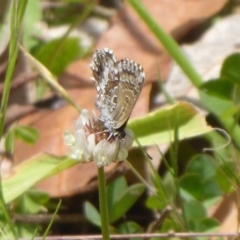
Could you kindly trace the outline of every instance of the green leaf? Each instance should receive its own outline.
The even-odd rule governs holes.
[[[41,190],[33,189],[29,189],[27,192],[28,195],[33,199],[40,204],[44,204],[48,202],[50,199],[49,195],[45,192],[39,191]]]
[[[184,199],[191,200],[196,199],[201,200],[202,195],[203,191],[203,186],[201,177],[197,174],[192,173],[188,173],[181,177],[181,178],[179,182],[181,195]]]
[[[203,103],[211,112],[220,117],[229,117],[229,114],[226,114],[230,111],[228,110],[236,107],[235,106],[232,100],[226,99],[221,98],[210,94],[205,93],[204,91],[200,90],[199,92],[201,100]],[[236,110],[232,113],[234,114],[236,111]],[[230,117],[232,115],[231,113]]]
[[[214,159],[214,164],[216,164],[216,169],[218,165],[222,163],[222,159],[231,159],[232,157],[232,148],[231,146],[227,147],[222,147],[222,148],[219,146],[225,146],[226,144],[226,136],[223,135],[217,132],[213,132],[206,134],[205,138],[211,143],[211,147],[214,149],[219,149],[216,151],[214,151],[214,155],[212,159]]]
[[[101,218],[99,213],[97,209],[89,202],[85,202],[84,205],[84,210],[85,216],[90,222],[96,226],[101,227]]]
[[[24,238],[34,239],[33,238],[33,236],[36,234],[36,225],[28,224],[16,224],[15,222],[17,229],[17,231],[22,234],[20,235],[25,237]],[[13,238],[6,236],[8,237],[2,238],[5,239],[15,239],[12,237]],[[38,224],[38,229],[37,229],[40,233],[41,230],[41,228]],[[39,236],[41,234],[39,233],[38,233]]]
[[[223,192],[228,193],[232,192],[234,189],[233,183],[236,183],[238,180],[238,176],[239,176],[236,172],[236,163],[233,161],[229,162],[226,162],[220,165],[216,173],[216,179],[220,187]]]
[[[198,154],[200,155],[195,155],[190,161],[187,167],[186,172],[190,173],[194,173],[199,175],[203,181],[204,180],[214,177],[216,173],[216,167],[214,163],[213,164],[213,159],[209,156],[205,154]]]
[[[23,194],[21,199],[21,203],[22,213],[30,213],[34,214],[38,213],[42,209],[42,205],[38,203],[27,194]]]
[[[183,209],[185,217],[188,222],[191,220],[196,220],[194,219],[200,220],[204,219],[206,216],[206,210],[204,206],[199,202],[195,200],[190,200],[192,201],[187,201],[185,204],[184,202]]]
[[[215,79],[204,83],[205,84],[202,84],[200,89],[209,95],[218,97],[224,99],[232,100],[233,96],[234,85],[229,81],[228,81],[225,79]]]
[[[187,168],[187,172],[180,180],[180,189],[182,197],[188,200],[195,199],[203,201],[207,205],[211,205],[217,201],[219,196],[221,196],[222,193],[217,183],[216,178],[216,167],[209,156],[203,154],[195,156],[190,163]]]
[[[39,191],[36,189],[30,189],[25,192],[25,193],[21,195],[18,201],[19,205],[20,212],[23,213],[31,213],[35,214],[38,213],[43,210],[46,210],[46,207],[43,205],[49,202],[50,198],[48,194],[44,192]]]
[[[235,53],[226,58],[223,64],[221,71],[221,77],[224,78],[228,79],[232,82],[236,84],[240,85],[240,53]]]
[[[177,194],[177,190],[174,177],[173,178],[173,174],[168,171],[164,176],[163,179],[163,184],[165,192],[166,192],[167,198],[170,202],[174,202],[176,198]]]
[[[190,231],[199,232],[214,232],[218,230],[219,226],[220,226],[218,221],[216,219],[212,218],[205,218],[200,220],[196,219],[194,220],[192,219],[189,223],[190,227],[189,229]]]
[[[206,94],[201,90],[199,91],[200,97],[202,102],[210,112],[218,117],[218,121],[220,121],[220,122],[231,136],[234,141],[237,145],[240,141],[240,128],[238,124],[237,125],[238,119],[236,119],[236,115],[239,116],[239,106],[234,103],[236,102],[233,101],[217,97],[210,94]],[[234,101],[238,100],[234,97]]]
[[[24,25],[23,23],[24,31],[23,38],[24,46],[25,46],[29,49],[37,45],[38,43],[38,41],[35,36],[39,33],[40,28],[36,27],[38,26],[37,23],[41,20],[42,16],[42,10],[41,5],[39,0],[36,0],[32,1],[28,1],[28,2],[25,13],[24,20]]]
[[[151,209],[156,210],[163,210],[166,205],[165,203],[160,201],[159,197],[155,195],[151,195],[153,196],[148,197],[146,202],[146,206]]]
[[[3,193],[6,204],[12,201],[38,182],[78,163],[78,161],[70,159],[66,157],[61,158],[49,155],[42,155],[35,157],[24,162],[16,166],[11,172],[12,174],[6,178],[2,180]]]
[[[122,192],[126,191],[126,190],[128,187],[126,179],[123,176],[118,178],[114,181],[108,186],[107,195],[108,193],[108,204],[109,212],[111,212],[111,209],[113,205],[117,202],[120,197]]]
[[[5,151],[9,153],[13,153],[14,149],[14,145],[15,135],[14,129],[10,129],[7,134],[6,136],[5,143]]]
[[[25,126],[16,126],[15,129],[15,136],[20,139],[21,139],[30,144],[34,144],[37,140],[39,136],[39,134],[37,130],[33,128]]]
[[[205,181],[204,180],[203,189],[203,194],[204,200],[207,200],[214,199],[222,195],[222,191],[221,191],[219,186],[215,180],[213,179],[209,179]]]
[[[120,225],[118,229],[118,233],[120,234],[124,234],[139,233],[143,233],[143,230],[141,226],[134,222],[130,221],[126,222],[125,222]],[[136,239],[144,239],[142,238],[133,238]]]
[[[234,91],[233,98],[234,102],[237,106],[238,107],[240,103],[240,85],[236,85],[234,89]],[[239,113],[238,111],[237,113]]]
[[[231,183],[227,177],[222,171],[222,170],[219,169],[217,172],[216,177],[216,179],[221,190],[226,194],[228,194],[233,191],[234,188],[233,187]]]
[[[172,218],[167,218],[167,220],[166,218],[162,224],[161,229],[157,230],[160,232],[165,233],[172,230],[173,228],[177,233],[177,231],[181,231],[181,229],[179,225],[176,220],[175,220]],[[154,240],[156,239],[156,240],[159,238],[154,238]]]
[[[43,64],[55,75],[59,76],[71,62],[77,59],[80,55],[79,39],[75,38],[68,38],[63,41],[61,40],[63,39],[57,39],[50,42],[44,45],[39,51],[36,55],[36,58]]]
[[[126,191],[122,193],[118,200],[109,212],[109,219],[110,223],[111,223],[117,220],[121,217],[128,211],[141,195],[144,191],[145,190],[145,186],[142,184],[136,184],[134,185],[129,187]]]
[[[145,117],[140,118],[129,121],[129,126],[133,131],[135,136],[140,142],[142,146],[154,145],[156,144],[173,141],[174,139],[174,132],[177,127],[178,131],[178,140],[192,137],[206,133],[213,130],[207,125],[204,117],[200,115],[194,107],[190,104],[183,102],[179,102],[175,104],[164,108],[146,115]]]

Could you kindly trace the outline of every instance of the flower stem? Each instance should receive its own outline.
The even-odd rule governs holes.
[[[100,167],[99,169],[98,167],[98,176],[99,194],[99,201],[100,209],[101,221],[102,235],[102,239],[105,240],[110,240],[109,235],[109,221],[108,214],[107,197],[107,193],[105,176],[104,167]]]

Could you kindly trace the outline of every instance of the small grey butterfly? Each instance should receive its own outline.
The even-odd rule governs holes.
[[[124,130],[129,118],[138,98],[143,86],[145,75],[143,69],[139,64],[127,59],[123,59],[117,62],[114,57],[113,51],[106,48],[102,50],[96,50],[93,56],[93,60],[90,66],[93,72],[93,79],[96,85],[97,95],[95,103],[100,112],[99,120],[104,123],[105,131],[110,133],[110,137],[121,138],[125,136],[125,132]]]

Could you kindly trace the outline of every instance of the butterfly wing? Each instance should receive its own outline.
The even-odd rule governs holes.
[[[118,81],[114,81],[115,75],[115,69],[116,61],[114,58],[113,52],[107,49],[103,49],[105,50],[97,50],[93,56],[93,61],[91,65],[91,69],[93,70],[93,79],[95,83],[97,92],[97,95],[95,103],[97,108],[98,108],[101,113],[101,118],[103,122],[107,118],[105,117],[110,115],[112,111],[111,104],[111,97],[113,89],[118,83]]]
[[[97,50],[93,57],[93,61],[91,66],[97,91],[96,106],[99,110],[101,112],[100,119],[104,124],[107,129],[111,132],[118,132],[125,127],[141,91],[144,81],[145,75],[142,67],[134,62],[127,59],[124,59],[118,62],[117,63],[115,59],[112,51],[107,49],[102,50]]]
[[[138,98],[143,86],[145,75],[142,67],[134,62],[127,59],[123,59],[116,64],[117,71],[116,72],[117,78],[119,82],[113,96],[113,99],[115,103],[115,106],[113,110],[111,118],[112,118],[112,125],[114,129],[119,129],[126,124],[130,116]]]

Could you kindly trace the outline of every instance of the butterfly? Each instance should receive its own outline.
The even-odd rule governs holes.
[[[95,82],[97,93],[95,104],[100,112],[99,120],[103,123],[106,132],[110,132],[110,137],[118,138],[122,138],[126,135],[124,130],[141,91],[144,83],[145,75],[143,68],[138,64],[131,60],[125,59],[118,61],[116,61],[112,50],[105,48],[102,50],[98,50],[94,53],[92,62],[90,66],[93,72],[93,76],[92,80]]]

